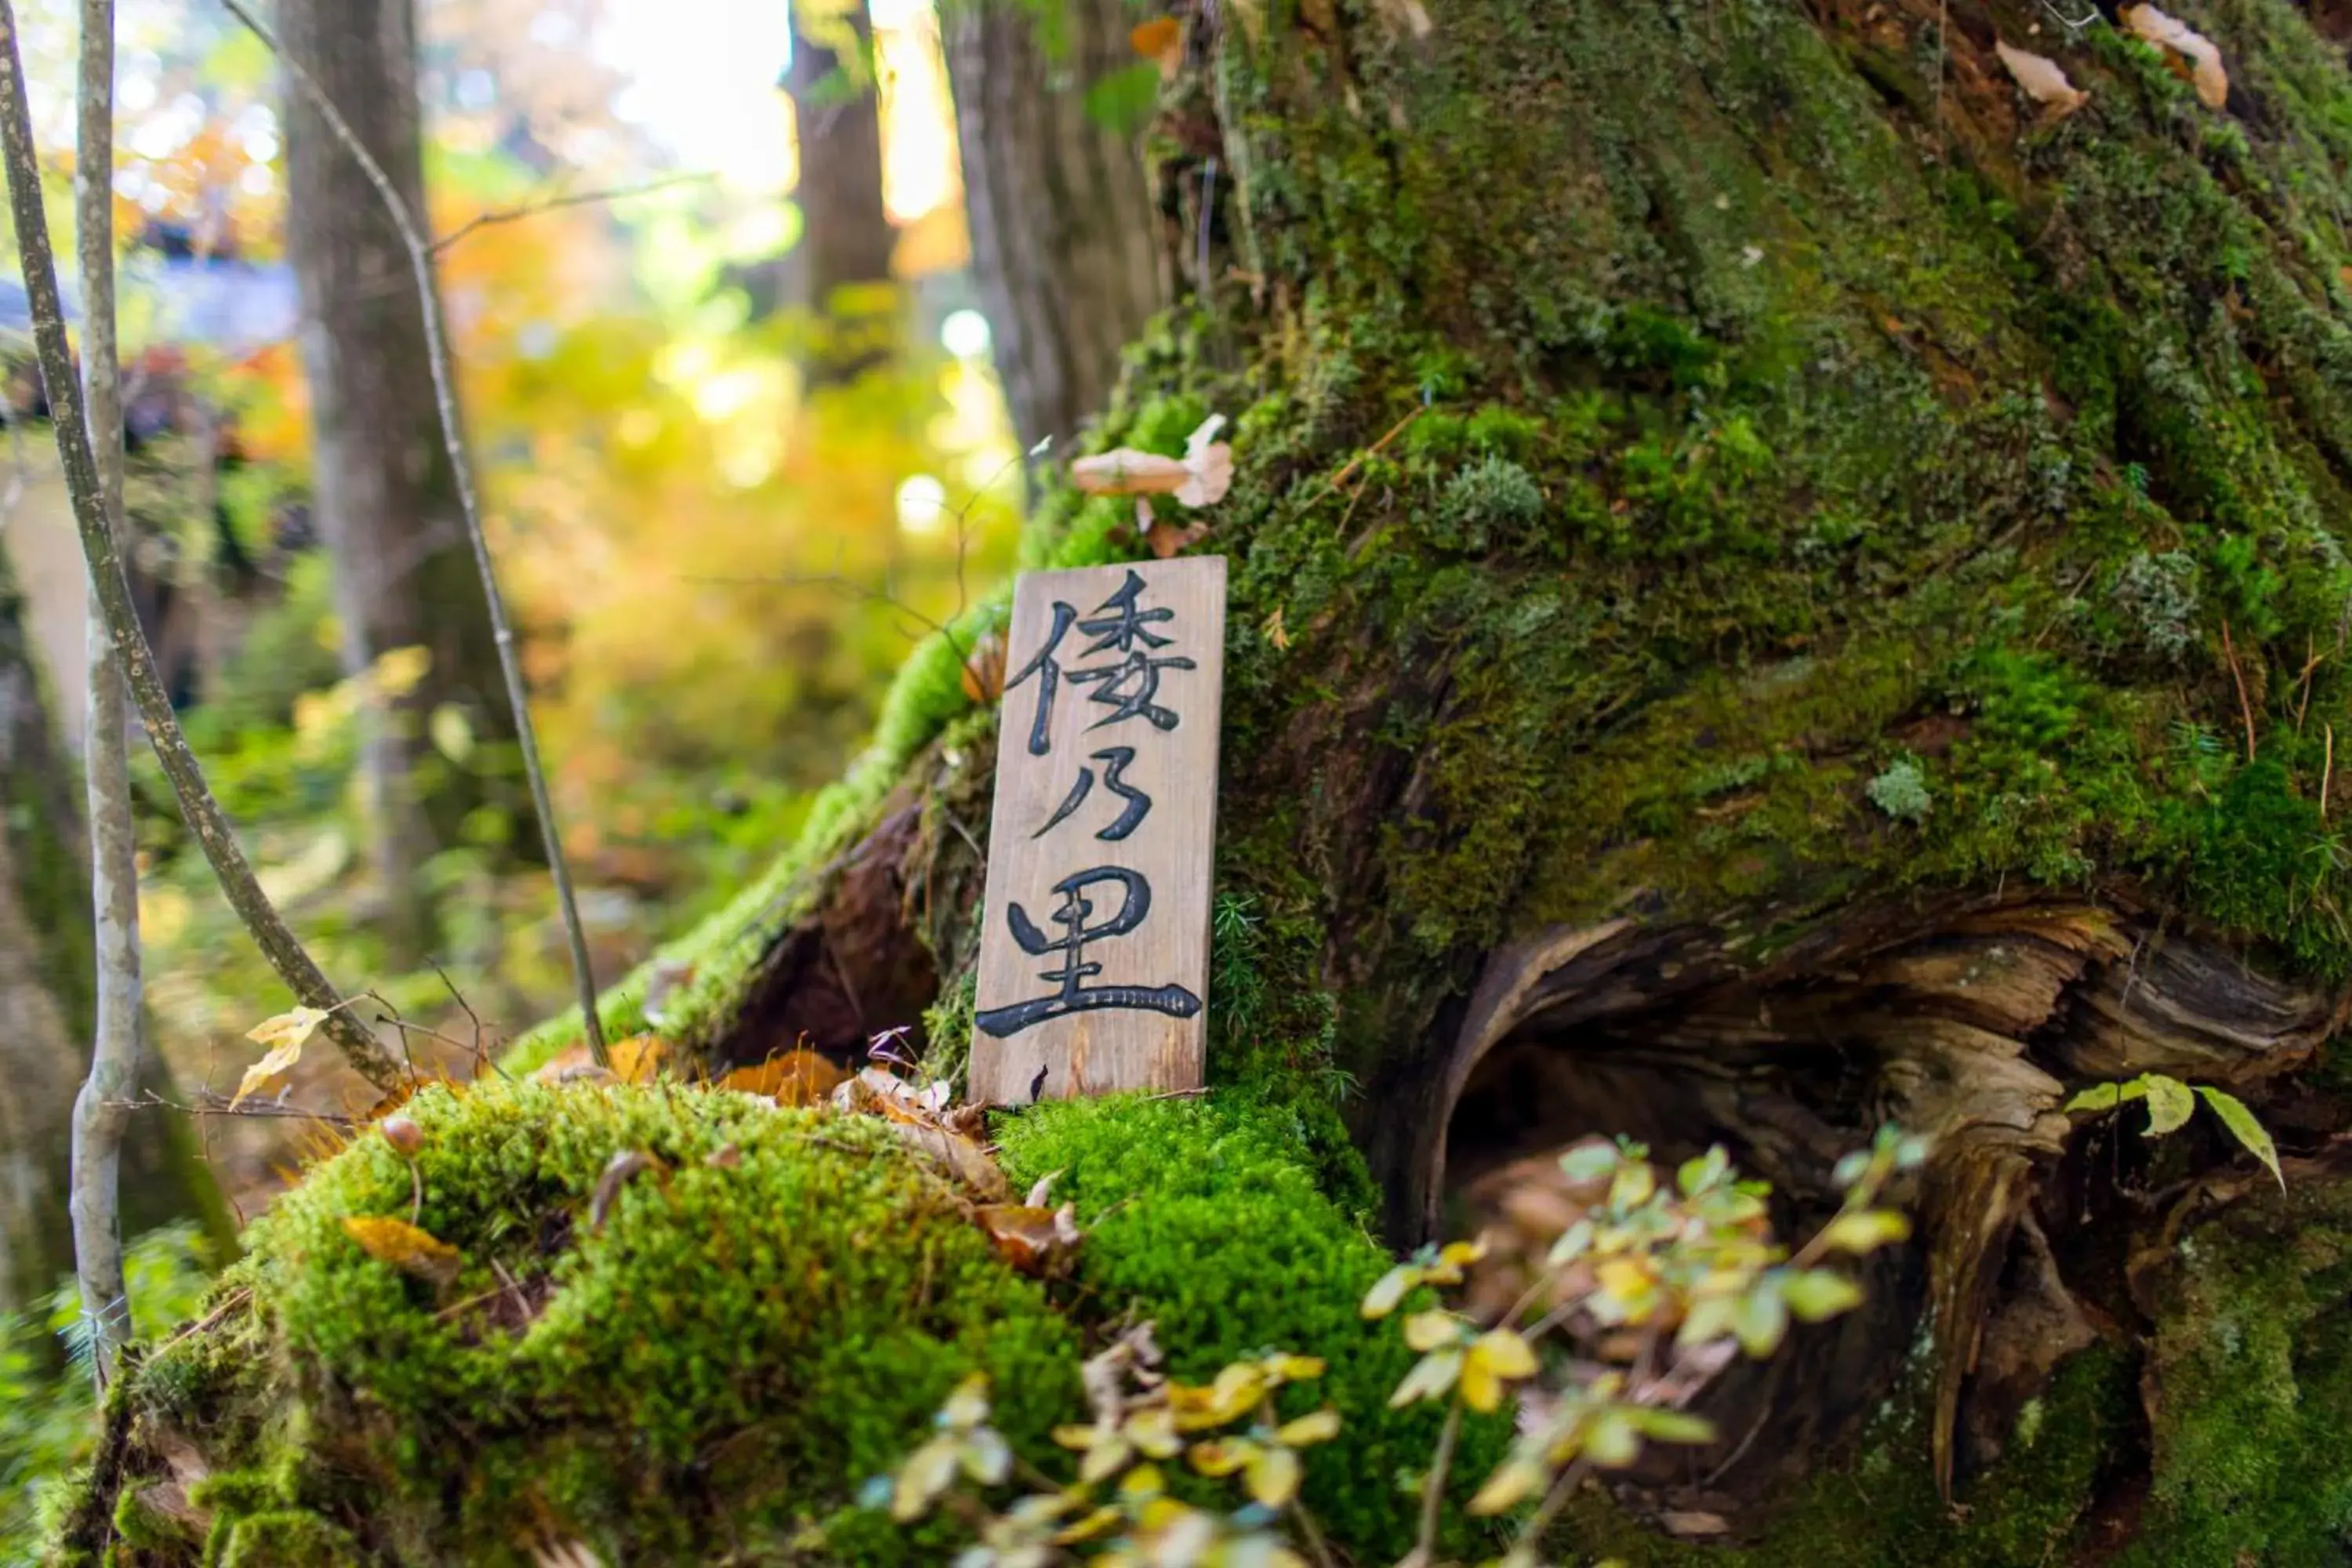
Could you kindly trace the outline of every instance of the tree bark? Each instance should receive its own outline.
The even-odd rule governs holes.
[[[876,295],[889,285],[897,235],[885,205],[879,102],[873,73],[871,24],[861,0],[836,17],[838,36],[804,26],[805,5],[793,5],[793,60],[785,80],[794,102],[798,131],[799,173],[795,195],[804,225],[792,264],[797,304],[810,314],[815,337],[808,360],[809,375],[815,385],[842,382],[887,359],[895,350],[898,304],[895,294]]]
[[[1157,205],[1140,152],[1139,128],[1089,107],[1088,89],[1139,65],[1128,37],[1136,15],[1118,0],[1076,0],[1056,12],[1051,37],[1042,35],[1034,8],[1009,0],[982,0],[948,8],[942,17],[947,66],[955,100],[975,281],[992,331],[993,355],[1020,442],[1025,449],[1048,437],[1063,447],[1108,405],[1124,350],[1171,297],[1171,268],[1160,244]]]
[[[457,704],[482,739],[510,742],[514,727],[499,689],[496,648],[437,416],[422,308],[397,227],[304,93],[285,94],[289,208],[302,216],[288,231],[303,319],[301,346],[312,398],[317,518],[332,561],[345,670],[355,675],[394,648],[422,646],[431,652],[430,669],[411,691],[378,706],[366,757],[375,814],[374,849],[394,935],[412,960],[428,947],[432,922],[416,869],[435,848],[455,841],[459,820],[482,797],[430,751],[425,721],[438,706]],[[411,212],[424,214],[414,0],[290,0],[278,12],[284,47],[313,77],[387,173]]]
[[[122,1145],[144,1051],[135,833],[128,763],[128,692],[106,626],[95,579],[88,595],[84,759],[90,838],[96,980],[90,1067],[75,1103],[71,1175],[75,1260],[85,1322],[91,1331],[91,1369],[101,1394],[132,1328],[124,1281],[120,1203]],[[120,545],[124,537],[124,428],[117,342],[113,212],[114,5],[111,0],[84,0],[78,90],[77,239],[85,320],[83,363],[87,415],[107,522]]]
[[[2180,1528],[2211,1561],[2292,1562],[2195,1456],[2324,1439],[2352,1402],[2297,1347],[2279,1377],[2310,1425],[2238,1436],[2216,1295],[2263,1285],[2328,1300],[2335,1220],[2302,1230],[2307,1252],[2250,1250],[2352,1193],[2337,1149],[2352,1110],[2321,1052],[2351,1008],[2335,731],[2350,736],[2341,521],[2352,499],[2352,248],[2333,196],[2352,153],[2315,106],[2352,100],[2344,60],[2285,0],[2218,0],[2183,12],[2227,62],[2228,96],[2200,98],[2191,61],[2025,4],[1516,6],[1387,0],[1360,10],[1188,9],[1182,68],[1156,130],[1162,192],[1214,194],[1169,234],[1214,309],[1130,373],[1119,438],[1171,444],[1204,409],[1241,420],[1240,478],[1202,546],[1234,559],[1217,885],[1261,917],[1249,963],[1278,1006],[1213,1024],[1213,1079],[1337,1083],[1400,1246],[1444,1228],[1478,1177],[1593,1132],[1632,1134],[1675,1160],[1717,1142],[1774,1186],[1786,1225],[1825,1213],[1835,1157],[1887,1119],[1934,1135],[1913,1249],[1871,1267],[1871,1308],[1711,1394],[1722,1447],[1633,1477],[1631,1517],[1755,1536],[1890,1406],[1918,1413],[1898,1447],[1930,1502],[1922,1521],[1866,1520],[1841,1562],[2028,1562]],[[969,740],[918,757],[862,843],[811,872],[742,985],[701,1030],[721,1058],[751,1060],[782,1028],[852,1057],[877,994],[951,993],[970,965],[980,854],[934,824],[983,793]],[[2075,1090],[2152,1071],[2242,1096],[2284,1151],[2291,1205],[2210,1115],[2168,1142],[2063,1109]],[[2080,1479],[2017,1556],[2000,1538],[2048,1470],[2031,1434],[2043,1400],[2095,1384],[2111,1392],[2068,1437]],[[2074,110],[2029,96],[1999,48],[2047,51],[2089,99]],[[1639,1563],[1682,1562],[1663,1537],[1586,1513],[1586,1541]],[[965,99],[980,170],[1031,103]],[[2306,1337],[2352,1329],[2338,1304],[2294,1320]],[[2261,1506],[2301,1520],[2283,1480]]]

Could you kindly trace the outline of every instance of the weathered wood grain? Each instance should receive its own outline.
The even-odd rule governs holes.
[[[1018,582],[1008,646],[969,1091],[973,1102],[1005,1104],[1136,1089],[1171,1091],[1199,1087],[1204,1064],[1226,574],[1223,558],[1202,557],[1030,574]]]

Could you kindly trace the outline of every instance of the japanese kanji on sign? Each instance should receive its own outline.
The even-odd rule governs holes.
[[[1201,557],[1029,574],[1018,581],[1008,640],[969,1095],[973,1102],[1003,1104],[1134,1089],[1197,1089],[1203,1074],[1226,579],[1223,558]]]

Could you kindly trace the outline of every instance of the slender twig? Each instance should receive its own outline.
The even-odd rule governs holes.
[[[2307,658],[2299,678],[2300,691],[2296,712],[2296,732],[2299,737],[2303,732],[2312,689],[2312,679],[2316,669],[2331,654],[2316,650],[2314,639],[2307,636]]]
[[[1463,1422],[1463,1405],[1458,1397],[1450,1404],[1430,1468],[1423,1481],[1422,1507],[1414,1561],[1423,1564],[1434,1562],[1439,1522],[1452,1460]]]
[[[1212,154],[1204,161],[1197,226],[1196,247],[1195,296],[1205,307],[1212,298],[1213,285],[1209,276],[1210,256],[1214,208],[1214,195],[1218,167],[1217,158]]]
[[[96,988],[90,1069],[76,1100],[72,1125],[69,1208],[79,1289],[91,1333],[91,1372],[101,1396],[111,1378],[120,1348],[133,1330],[129,1310],[109,1311],[107,1304],[126,1300],[119,1211],[120,1162],[129,1112],[112,1102],[134,1087],[139,1070],[142,983],[136,881],[136,843],[129,781],[127,696],[93,583],[87,596],[85,773],[90,842]],[[78,257],[83,293],[86,408],[106,526],[118,542],[123,538],[123,431],[117,340],[111,205],[114,0],[82,0],[75,188]]]
[[[477,564],[516,729],[520,758],[539,822],[566,933],[581,1006],[583,1038],[596,1065],[610,1065],[598,1009],[594,979],[570,871],[539,752],[527,692],[484,527],[475,479],[459,424],[450,350],[433,271],[434,247],[390,176],[307,68],[289,55],[276,34],[240,0],[222,0],[223,5],[268,49],[362,172],[383,205],[407,253],[419,299],[436,409],[467,532]]]
[[[2333,750],[2333,731],[2331,722],[2324,725],[2326,741],[2324,773],[2319,803],[2319,816],[2324,825],[2328,816],[2330,795],[2332,792]]]
[[[163,1344],[166,1349],[213,1327],[231,1313],[250,1303],[252,1297],[251,1287],[237,1287],[230,1291],[216,1307],[203,1318],[184,1325]]]
[[[687,184],[709,183],[719,177],[711,171],[676,174],[634,184],[553,195],[505,207],[484,210],[429,243],[428,251],[436,256],[482,228],[525,219],[556,210],[614,202]]]
[[[162,1109],[197,1118],[271,1119],[310,1121],[346,1129],[361,1125],[361,1118],[340,1112],[249,1099],[239,1102],[210,1089],[202,1090],[204,1103],[193,1104],[172,1100],[150,1090],[136,1098],[118,1100],[110,1103],[121,1110]]]
[[[1375,443],[1349,462],[1328,483],[1318,500],[1337,492],[1359,467],[1383,449],[1431,406],[1424,401],[1399,421]]]
[[[0,0],[0,146],[40,374],[50,402],[52,429],[86,558],[116,658],[124,670],[143,726],[184,815],[228,900],[279,977],[304,1005],[337,1008],[338,994],[262,890],[182,731],[137,616],[121,554],[107,518],[102,489],[80,404],[49,235],[12,0]],[[337,1010],[325,1027],[354,1068],[383,1088],[399,1081],[399,1067],[362,1024]]]
[[[2256,726],[2242,667],[2234,647],[2229,623],[2226,618],[2221,623],[2226,661],[2235,685],[2245,731],[2247,760],[2251,764],[2256,758]]]
[[[1590,1458],[1580,1458],[1561,1473],[1541,1503],[1522,1528],[1517,1539],[1521,1550],[1533,1550],[1591,1469]]]

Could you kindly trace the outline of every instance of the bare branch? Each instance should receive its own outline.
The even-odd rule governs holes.
[[[193,1104],[171,1100],[149,1089],[140,1095],[109,1101],[110,1108],[121,1112],[144,1109],[163,1109],[194,1117],[217,1117],[268,1120],[276,1119],[311,1121],[345,1129],[361,1125],[363,1119],[345,1113],[249,1099],[241,1102],[205,1089],[200,1102]]]
[[[13,0],[0,0],[0,147],[41,374],[52,412],[52,428],[89,568],[113,648],[153,748],[185,817],[227,899],[278,975],[304,1005],[333,1010],[341,999],[261,889],[180,727],[138,619],[120,550],[107,517],[101,483],[83,418],[45,209]],[[356,1069],[385,1089],[401,1081],[397,1065],[360,1021],[335,1010],[325,1027]]]
[[[240,0],[221,0],[226,8],[267,47],[356,163],[386,208],[408,255],[420,302],[436,406],[468,539],[476,560],[517,731],[517,737],[567,936],[583,1017],[583,1037],[596,1064],[608,1065],[593,972],[572,880],[537,745],[524,682],[485,531],[474,477],[460,429],[446,331],[432,268],[434,247],[391,178],[309,70],[288,54],[276,34]]]
[[[553,195],[514,205],[484,210],[430,243],[427,250],[436,255],[452,247],[478,230],[566,208],[613,202],[682,185],[712,182],[718,175],[709,172],[688,172],[627,185]]]

